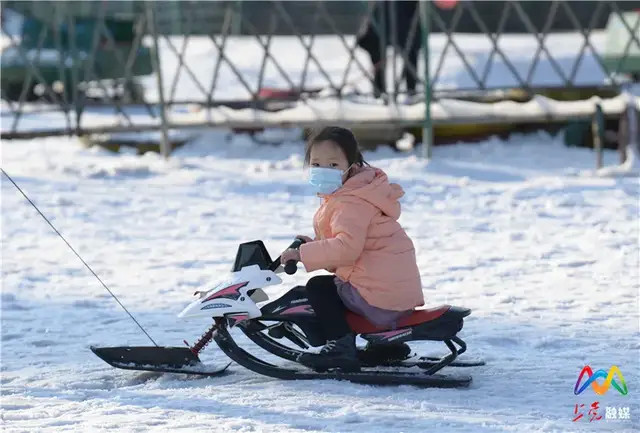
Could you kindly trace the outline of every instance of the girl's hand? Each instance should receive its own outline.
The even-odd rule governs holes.
[[[312,242],[313,240],[313,239],[307,236],[303,235],[296,235],[296,238],[304,240],[306,242]]]
[[[281,263],[284,264],[291,260],[300,261],[300,254],[298,250],[294,249],[286,249],[281,255]]]

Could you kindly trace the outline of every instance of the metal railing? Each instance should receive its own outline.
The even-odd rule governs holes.
[[[220,116],[202,116],[202,121],[181,122],[186,110],[225,108],[217,113],[229,117],[233,110],[247,108],[264,113],[300,104],[317,111],[316,100],[364,100],[369,104],[425,103],[427,112],[432,98],[455,97],[474,98],[495,90],[516,89],[530,95],[547,88],[578,88],[586,86],[615,89],[628,80],[631,62],[640,55],[640,17],[624,12],[640,7],[640,2],[615,2],[611,1],[487,2],[460,1],[451,9],[440,9],[436,4],[421,2],[313,2],[251,1],[192,2],[188,1],[141,2],[68,1],[50,2],[4,1],[3,22],[14,10],[40,26],[15,35],[3,24],[2,81],[2,138],[118,131],[164,130],[182,126],[234,126],[234,121],[220,122]],[[602,28],[608,19],[615,19],[625,42],[613,58],[602,44]],[[578,48],[575,53],[557,55],[555,32],[570,32]],[[519,43],[534,54],[515,58],[511,44]],[[546,78],[541,80],[536,71],[544,65]],[[261,116],[254,115],[255,126],[261,126]],[[362,49],[363,44],[369,51],[369,59]]]

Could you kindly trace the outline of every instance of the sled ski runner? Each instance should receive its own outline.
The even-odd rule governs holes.
[[[457,388],[469,386],[472,377],[464,375],[454,376],[440,374],[442,369],[448,367],[472,367],[484,365],[482,360],[457,360],[458,356],[466,352],[467,344],[457,335],[463,326],[463,319],[471,313],[470,309],[446,305],[425,309],[416,309],[407,317],[400,320],[393,329],[381,329],[355,313],[347,312],[345,317],[353,332],[368,342],[367,347],[359,352],[360,370],[351,372],[335,369],[323,371],[310,369],[298,363],[299,358],[313,347],[325,345],[321,324],[308,300],[305,286],[296,286],[279,298],[271,302],[262,288],[283,282],[277,274],[282,268],[279,257],[272,261],[261,240],[240,244],[231,274],[226,278],[195,293],[197,298],[180,313],[179,317],[205,316],[213,319],[213,324],[196,343],[188,347],[91,347],[95,354],[114,367],[124,369],[215,376],[224,373],[227,367],[213,368],[201,363],[198,355],[210,341],[214,341],[229,358],[245,368],[268,377],[290,380],[329,379],[376,385],[404,385]],[[288,362],[282,365],[276,365],[261,359],[240,348],[228,330],[237,327],[256,345]],[[450,352],[441,357],[409,357],[411,341],[441,341]],[[288,262],[283,270],[289,275],[296,272],[296,262]],[[303,241],[297,239],[289,248],[298,248]],[[394,355],[388,350],[395,347],[401,350]],[[294,346],[282,344],[279,340],[286,341]]]
[[[186,347],[131,346],[113,347],[100,347],[90,346],[93,353],[115,368],[142,371],[147,371],[165,373],[178,373],[208,376],[217,376],[224,373],[231,363],[219,368],[212,368],[202,363],[196,354]]]
[[[261,374],[279,379],[294,380],[325,379],[344,380],[356,383],[382,385],[410,385],[428,387],[466,387],[471,381],[471,377],[467,376],[452,378],[440,375],[429,375],[419,372],[402,372],[390,370],[372,370],[364,369],[360,372],[354,373],[337,371],[321,372],[316,372],[306,369],[292,369],[279,367],[256,358],[237,346],[233,340],[229,339],[223,350],[241,365]],[[188,348],[176,347],[124,347],[91,347],[92,351],[102,359],[114,367],[123,369],[164,373],[175,373],[205,376],[218,376],[224,374],[230,364],[224,367],[216,369],[210,369],[199,362],[192,364],[188,362],[181,364],[181,359],[187,359],[188,355],[183,358],[182,354],[192,353]],[[154,354],[160,361],[150,359],[143,353],[154,348]],[[167,355],[171,359],[170,364],[163,363]],[[126,361],[119,357],[126,353]],[[173,358],[177,353],[181,353],[180,358]]]
[[[140,346],[102,347],[90,346],[91,351],[113,367],[122,369],[166,373],[178,373],[211,376],[216,376],[225,373],[230,364],[220,368],[212,368],[201,363],[187,347],[160,347],[152,346],[144,347]],[[421,357],[419,358],[386,363],[378,365],[385,367],[410,368],[415,367],[426,369],[436,364],[441,359],[434,357]],[[485,365],[484,361],[478,360],[471,361],[461,360],[450,363],[446,367],[473,367]],[[195,362],[190,361],[195,358]]]
[[[471,383],[471,376],[465,376],[453,378],[446,376],[425,374],[424,372],[413,372],[371,369],[364,368],[359,372],[345,372],[338,370],[332,370],[324,372],[317,372],[303,367],[295,369],[277,366],[253,356],[237,345],[225,327],[220,328],[214,339],[224,353],[239,364],[257,373],[271,377],[288,380],[330,379],[339,380],[344,380],[357,383],[379,385],[410,385],[428,387],[441,387],[445,388],[466,387]]]

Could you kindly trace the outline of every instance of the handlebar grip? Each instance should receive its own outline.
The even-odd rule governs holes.
[[[287,275],[292,275],[296,273],[297,269],[297,261],[293,260],[288,260],[290,261],[287,261],[284,267],[285,273],[289,274]],[[288,248],[291,249],[299,249],[300,246],[306,242],[302,239],[298,238],[296,238]]]
[[[293,260],[288,260],[290,261],[287,261],[284,267],[284,270],[286,274],[291,275],[295,274],[297,270],[297,261]]]

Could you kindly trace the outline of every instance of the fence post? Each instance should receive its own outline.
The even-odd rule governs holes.
[[[626,105],[619,118],[617,139],[618,143],[618,151],[620,159],[620,164],[624,164],[626,160],[626,151],[630,138],[630,126],[629,122],[630,118],[629,105],[629,101],[626,101]]]
[[[604,115],[600,104],[596,104],[594,113],[592,119],[591,126],[591,130],[593,141],[594,150],[596,154],[596,168],[599,169],[603,167],[603,149],[605,136],[604,135]]]
[[[429,39],[430,27],[429,23],[430,13],[430,0],[419,0],[420,19],[422,34],[422,42],[424,55],[425,67],[424,77],[425,115],[422,131],[423,153],[423,157],[431,160],[432,152],[433,132],[431,114],[431,87],[429,61],[430,54],[429,51]]]
[[[638,118],[637,105],[634,97],[628,90],[627,95],[627,104],[626,111],[628,127],[628,143],[623,152],[621,152],[621,158],[624,158],[623,163],[630,159],[632,163],[637,163],[636,160],[640,144],[638,140]]]
[[[168,158],[171,151],[171,146],[168,135],[168,128],[166,112],[166,106],[163,91],[163,78],[160,64],[158,38],[157,30],[155,24],[155,18],[154,7],[156,3],[148,1],[149,2],[145,2],[147,23],[151,35],[153,39],[153,43],[151,50],[153,67],[156,73],[158,91],[160,108],[161,130],[161,134],[160,151],[164,158]]]

